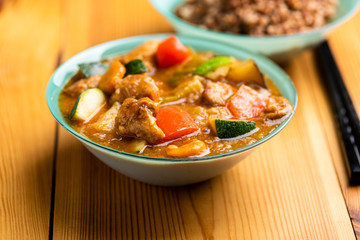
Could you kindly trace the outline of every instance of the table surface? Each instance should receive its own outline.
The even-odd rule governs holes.
[[[171,25],[145,0],[119,1],[49,0],[0,0],[0,235],[0,239],[129,239],[160,238],[202,239],[354,239],[360,236],[360,187],[350,187],[344,163],[345,159],[329,99],[318,73],[312,51],[305,52],[286,64],[284,68],[294,81],[299,95],[299,105],[293,120],[281,133],[232,169],[217,177],[206,182],[184,187],[157,187],[135,181],[109,168],[91,154],[62,128],[58,126],[48,110],[45,99],[45,89],[51,74],[58,65],[73,55],[93,45],[106,41],[134,35],[173,31]],[[360,13],[354,18],[333,32],[329,37],[329,42],[357,109],[360,113],[360,84],[356,84],[360,76],[360,29]]]

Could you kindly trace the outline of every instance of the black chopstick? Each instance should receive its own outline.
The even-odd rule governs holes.
[[[322,74],[324,85],[328,88],[329,97],[332,101],[333,108],[337,119],[347,157],[347,169],[349,170],[350,184],[356,185],[360,183],[360,122],[357,114],[342,77],[327,42],[326,41],[318,46],[315,51],[317,59],[317,64]]]

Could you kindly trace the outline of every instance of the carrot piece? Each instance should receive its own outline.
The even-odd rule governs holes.
[[[234,117],[241,120],[250,119],[259,116],[264,110],[268,102],[268,98],[249,87],[243,84],[239,89],[229,100],[227,104],[227,107]]]
[[[172,35],[171,35],[161,43],[158,47],[156,55],[157,61],[160,67],[163,68],[167,68],[179,64],[183,62],[191,56],[191,52],[180,42],[178,38]]]
[[[206,145],[203,141],[197,140],[196,139],[184,145],[177,147],[179,146],[173,145],[169,145],[166,150],[166,154],[171,157],[185,157],[196,156],[208,153],[208,149]]]
[[[178,108],[174,107],[166,107],[160,109],[158,113],[156,118],[156,122],[159,128],[164,132],[165,136],[161,141],[167,141],[175,139],[191,133],[200,129],[188,113],[183,111]]]

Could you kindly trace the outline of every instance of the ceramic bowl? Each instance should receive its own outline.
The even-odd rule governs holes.
[[[292,117],[293,113],[279,126],[271,133],[264,138],[254,143],[242,148],[229,152],[212,156],[208,156],[196,158],[179,159],[165,158],[158,158],[142,156],[119,151],[106,147],[94,142],[72,129],[60,112],[58,101],[59,95],[65,84],[78,69],[77,64],[85,62],[96,61],[125,53],[147,40],[154,39],[164,39],[169,35],[165,34],[159,34],[127,38],[104,43],[93,47],[82,52],[76,55],[61,65],[53,74],[48,84],[46,96],[48,105],[51,112],[60,125],[63,127],[81,142],[86,148],[107,165],[125,175],[143,182],[157,185],[170,186],[191,184],[209,179],[218,175],[230,168],[242,160],[253,150],[279,133],[288,123]],[[282,93],[296,108],[297,102],[297,93],[291,81],[281,68],[269,60],[265,58],[246,51],[214,42],[209,42],[193,37],[178,36],[181,42],[197,50],[211,50],[217,53],[225,55],[231,55],[241,59],[253,58],[258,64],[262,71],[270,77]]]
[[[189,23],[177,17],[174,13],[174,9],[178,6],[182,4],[185,0],[150,0],[155,8],[169,20],[177,31],[179,33],[183,35],[195,36],[218,41],[231,45],[249,50],[253,52],[262,54],[278,62],[285,62],[303,50],[317,45],[324,40],[329,32],[352,17],[357,11],[359,4],[359,0],[340,0],[336,15],[330,23],[320,28],[304,33],[300,33],[292,35],[255,37],[246,35],[240,35],[213,31],[204,29]]]

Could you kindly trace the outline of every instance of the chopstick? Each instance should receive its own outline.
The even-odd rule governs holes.
[[[344,145],[344,147],[347,157],[347,168],[350,176],[349,183],[355,185],[360,184],[360,122],[352,101],[347,90],[342,77],[327,42],[326,41],[317,47],[315,51],[317,59],[318,66],[322,73],[323,81],[327,88],[335,113],[338,123]]]

